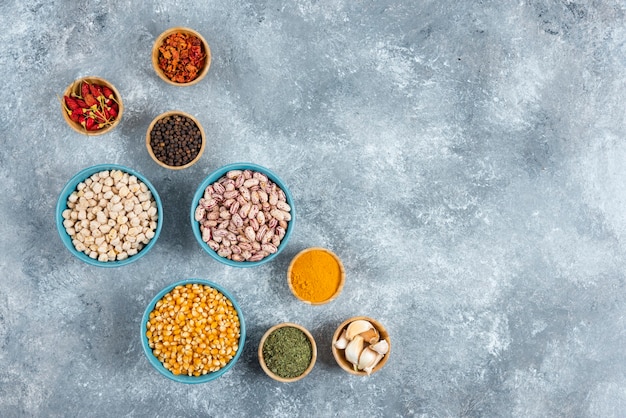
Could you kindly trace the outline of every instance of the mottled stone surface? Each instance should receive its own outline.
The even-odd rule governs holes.
[[[623,1],[472,1],[428,0],[336,1],[5,0],[0,3],[0,63],[2,70],[0,173],[0,416],[120,416],[211,416],[626,417],[626,210],[626,111],[626,6]],[[96,269],[76,259],[63,247],[54,225],[54,205],[65,182],[81,168],[100,163],[120,163],[144,173],[158,189],[164,204],[164,230],[152,251],[137,262],[119,269]],[[212,383],[188,386],[167,380],[153,371],[142,351],[139,336],[140,318],[149,300],[168,283],[190,277],[208,278],[228,288],[242,306],[249,330],[243,356],[231,371]],[[213,261],[196,244],[187,219],[192,196],[201,180],[216,168],[235,161],[250,161],[271,168],[289,185],[300,215],[290,243],[276,260],[256,269],[234,269]],[[113,81],[127,106],[120,126],[106,136],[87,138],[66,127],[57,98],[74,79],[90,74]],[[311,330],[319,345],[319,360],[311,374],[296,384],[277,384],[264,374],[255,358],[259,340],[268,327],[283,321],[297,322]],[[371,315],[386,325],[392,340],[392,353],[385,369],[369,378],[350,377],[335,364],[329,344],[336,325],[353,315]],[[156,115],[175,108],[196,115],[208,134],[209,146],[198,164],[181,172],[166,171],[151,160],[144,145],[146,127]],[[149,58],[154,39],[172,25],[197,28],[212,46],[213,60],[208,76],[195,87],[168,86],[153,72]],[[284,279],[290,259],[310,245],[330,248],[344,260],[348,279],[340,298],[325,306],[307,306],[293,298]]]

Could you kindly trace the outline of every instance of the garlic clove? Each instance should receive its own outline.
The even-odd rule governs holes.
[[[345,350],[345,354],[346,360],[353,364],[356,370],[358,364],[360,355],[363,350],[364,342],[363,338],[359,335],[356,335],[348,344]]]
[[[380,337],[378,331],[374,328],[370,328],[370,329],[360,334],[364,339],[364,341],[371,345],[372,344],[374,344],[378,342]]]
[[[343,331],[340,336],[334,344],[337,349],[344,349],[347,347],[348,341],[346,337],[346,330],[343,330]]]
[[[370,348],[378,353],[383,355],[388,353],[389,348],[389,344],[387,340],[383,339],[374,344],[370,345]]]
[[[358,335],[371,329],[375,327],[368,321],[364,320],[356,320],[351,322],[346,329],[346,338],[351,341]]]
[[[371,375],[372,371],[384,356],[383,354],[378,353],[373,363],[367,367],[366,367],[362,370],[366,372],[368,376]]]
[[[372,367],[379,353],[373,350],[369,347],[365,347],[367,348],[363,349],[359,357],[358,368],[359,370],[363,370],[366,368]]]

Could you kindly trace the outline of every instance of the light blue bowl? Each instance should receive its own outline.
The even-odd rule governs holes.
[[[207,280],[193,278],[179,281],[171,284],[159,292],[152,300],[147,307],[143,315],[141,323],[141,339],[143,350],[150,364],[162,375],[177,382],[191,384],[203,383],[211,381],[220,377],[234,366],[243,351],[246,335],[246,328],[241,308],[231,294],[219,285]],[[223,367],[218,371],[199,376],[175,375],[164,367],[162,363],[156,358],[148,344],[148,340],[146,335],[147,329],[146,325],[148,321],[150,313],[154,310],[156,303],[177,286],[183,286],[190,283],[195,284],[207,285],[217,290],[230,300],[238,315],[240,326],[240,335],[238,349],[234,357]]]
[[[135,261],[144,256],[153,247],[159,236],[162,228],[163,212],[162,202],[155,188],[143,175],[132,169],[121,165],[111,164],[100,164],[83,169],[71,178],[62,190],[59,197],[56,207],[56,226],[61,239],[66,248],[75,256],[79,259],[89,264],[100,267],[117,267],[125,265]],[[63,224],[64,220],[62,216],[63,211],[67,208],[67,200],[71,193],[76,190],[77,185],[96,173],[100,172],[105,170],[119,170],[135,176],[149,188],[156,203],[159,217],[154,237],[135,255],[131,256],[124,260],[103,262],[91,258],[83,252],[77,250],[72,243],[72,239],[67,233]]]
[[[295,224],[296,214],[293,198],[289,190],[283,182],[275,173],[264,167],[251,163],[242,162],[226,165],[218,169],[209,175],[198,187],[192,201],[190,215],[191,224],[194,236],[204,251],[208,253],[214,259],[224,264],[234,267],[254,267],[269,262],[278,256],[286,246],[292,233]],[[200,200],[203,196],[206,188],[218,180],[231,170],[248,170],[263,173],[285,193],[286,199],[291,208],[290,212],[291,216],[285,235],[282,240],[275,253],[271,254],[259,261],[234,261],[220,256],[203,241],[199,222],[195,220],[195,212]]]

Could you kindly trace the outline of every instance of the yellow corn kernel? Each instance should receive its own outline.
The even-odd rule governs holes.
[[[150,313],[148,330],[146,334],[155,355],[171,373],[197,376],[218,370],[226,365],[233,358],[237,351],[240,332],[239,318],[230,301],[214,288],[189,284],[176,288],[156,303],[154,311]]]

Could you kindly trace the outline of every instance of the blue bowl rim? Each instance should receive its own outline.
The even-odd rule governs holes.
[[[190,214],[191,226],[195,237],[202,249],[219,262],[234,267],[252,267],[261,265],[270,261],[277,257],[283,250],[288,242],[294,228],[296,216],[296,212],[293,197],[288,188],[278,175],[266,167],[256,164],[248,162],[239,162],[225,165],[217,169],[208,175],[197,188],[192,200]],[[246,261],[241,262],[230,260],[220,256],[203,241],[198,223],[195,219],[195,210],[207,187],[217,181],[229,171],[234,170],[247,170],[245,169],[263,173],[283,190],[286,196],[287,202],[291,207],[291,219],[284,238],[278,248],[276,253],[270,255],[259,261],[254,262]]]
[[[83,169],[74,175],[66,184],[62,190],[57,201],[55,218],[58,233],[65,247],[75,256],[79,259],[91,265],[101,267],[118,267],[126,265],[135,261],[144,256],[155,244],[161,232],[163,221],[163,209],[160,197],[156,189],[150,181],[142,174],[135,170],[125,166],[117,164],[97,164]],[[142,248],[136,255],[131,256],[124,260],[103,262],[91,258],[86,254],[77,250],[74,246],[70,237],[64,229],[62,213],[67,207],[67,200],[70,194],[75,190],[77,185],[94,174],[105,170],[119,170],[135,176],[149,188],[156,203],[159,216],[154,236],[147,245]]]
[[[147,306],[142,317],[140,330],[141,334],[141,340],[143,351],[151,365],[162,375],[176,382],[190,384],[196,384],[208,382],[218,378],[232,368],[242,354],[244,348],[246,336],[246,328],[242,310],[237,302],[230,293],[221,286],[209,280],[196,278],[188,278],[172,283],[161,290],[151,301]],[[165,368],[159,360],[154,355],[148,344],[148,340],[146,334],[147,329],[146,324],[157,302],[162,299],[165,295],[176,287],[187,284],[200,284],[209,286],[217,290],[230,300],[238,315],[240,324],[240,335],[238,349],[235,355],[226,366],[215,372],[205,374],[197,377],[185,375],[175,375]]]

